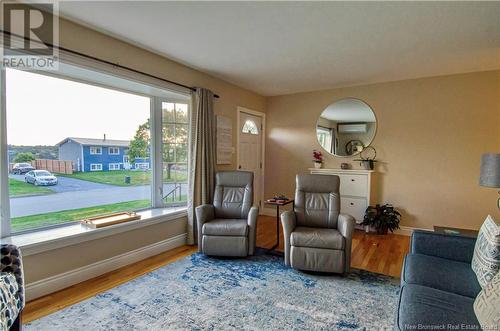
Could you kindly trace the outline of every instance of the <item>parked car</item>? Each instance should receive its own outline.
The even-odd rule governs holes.
[[[48,171],[44,170],[33,170],[28,172],[25,176],[25,182],[28,183],[34,184],[36,186],[40,186],[57,185],[58,181],[57,177],[52,174]]]
[[[15,174],[24,174],[29,172],[30,171],[35,170],[35,168],[29,163],[15,163],[12,169],[12,173]]]

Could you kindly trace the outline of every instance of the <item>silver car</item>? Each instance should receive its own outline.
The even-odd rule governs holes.
[[[58,181],[56,177],[48,171],[44,170],[33,170],[28,172],[25,176],[25,182],[28,183],[34,184],[36,186],[42,186],[57,185]]]

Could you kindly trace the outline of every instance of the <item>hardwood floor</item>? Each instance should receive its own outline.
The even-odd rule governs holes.
[[[183,246],[173,250],[154,256],[134,264],[113,271],[87,281],[37,299],[27,303],[23,313],[23,323],[27,323],[89,298],[163,266],[185,257],[197,251],[195,246]],[[352,267],[367,270],[392,276],[399,277],[404,257],[408,250],[410,237],[397,235],[380,236],[376,235],[367,235],[360,231],[355,231],[352,250]],[[272,247],[276,241],[276,217],[260,216],[257,237],[257,245],[261,247]],[[279,249],[283,251],[283,237],[280,230],[280,244]]]

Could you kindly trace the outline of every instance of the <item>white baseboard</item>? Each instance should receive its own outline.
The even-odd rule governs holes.
[[[135,250],[125,253],[72,270],[37,281],[26,285],[26,300],[29,301],[68,287],[103,274],[161,253],[184,245],[186,244],[187,234],[182,234]]]

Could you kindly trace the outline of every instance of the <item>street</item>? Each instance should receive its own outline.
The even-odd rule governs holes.
[[[20,197],[15,197],[10,199],[11,218],[59,211],[68,210],[129,201],[147,199],[151,199],[151,190],[149,185],[124,187],[93,183],[76,179],[70,179],[74,181],[89,183],[89,186],[79,186],[85,184],[72,182],[73,187],[77,186],[81,187],[80,190],[67,190],[60,193],[36,196]],[[174,188],[175,184],[169,183],[164,185],[164,196]],[[183,183],[181,186],[182,195],[187,194],[187,184]],[[56,188],[62,181],[57,185],[48,188]],[[59,177],[60,181],[64,177]]]

